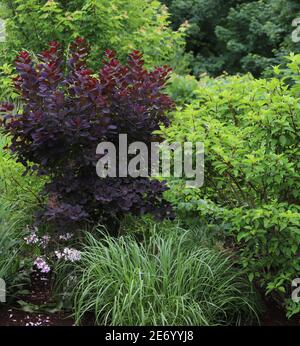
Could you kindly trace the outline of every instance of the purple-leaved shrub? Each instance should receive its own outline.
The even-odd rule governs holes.
[[[96,173],[97,156],[96,151],[97,145],[103,141],[114,142],[117,148],[119,134],[126,133],[128,137],[128,142],[141,141],[149,145],[152,140],[161,140],[152,132],[158,130],[161,123],[168,127],[169,122],[165,113],[173,108],[173,102],[163,91],[171,70],[166,66],[157,68],[149,72],[143,68],[142,54],[135,50],[129,55],[127,64],[123,65],[117,60],[114,52],[106,51],[106,58],[98,75],[85,66],[90,48],[84,39],[79,38],[71,45],[69,57],[65,62],[58,43],[51,42],[48,49],[37,56],[37,61],[26,51],[20,53],[16,60],[17,78],[13,81],[22,101],[22,110],[16,111],[11,103],[5,103],[0,106],[3,132],[11,137],[10,151],[26,168],[25,174],[34,171],[39,175],[47,176],[49,181],[43,191],[47,197],[47,202],[37,215],[37,221],[53,224],[58,231],[72,232],[87,222],[95,223],[99,222],[108,223],[112,220],[119,220],[127,213],[138,215],[149,213],[160,219],[172,215],[171,207],[163,198],[163,193],[167,188],[164,182],[147,178],[99,178]]]

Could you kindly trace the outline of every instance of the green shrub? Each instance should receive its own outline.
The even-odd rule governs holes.
[[[79,283],[75,288],[76,295],[75,304],[75,316],[78,324],[86,312],[94,312],[98,324],[113,325],[200,325],[241,324],[255,318],[253,298],[249,288],[239,273],[233,268],[230,260],[225,256],[213,250],[203,248],[186,246],[185,240],[186,234],[178,234],[174,228],[171,235],[163,237],[155,234],[141,245],[130,236],[126,236],[115,239],[106,236],[99,241],[89,235],[87,244],[82,253],[79,275],[80,279]]]
[[[204,186],[200,189],[185,189],[184,181],[172,180],[169,198],[184,213],[200,213],[201,221],[214,223],[228,235],[228,247],[238,250],[240,261],[248,273],[249,278],[255,281],[281,303],[286,299],[285,304],[290,305],[291,280],[299,276],[300,264],[299,250],[300,242],[300,157],[299,142],[300,134],[299,81],[298,56],[290,57],[289,69],[284,71],[285,81],[290,80],[290,86],[279,78],[257,80],[250,76],[223,77],[213,80],[207,78],[202,81],[197,92],[197,100],[173,115],[172,126],[161,131],[170,142],[196,141],[205,142],[205,177]],[[280,74],[280,69],[276,67],[275,72]]]
[[[167,92],[175,102],[177,105],[181,105],[182,106],[186,104],[191,102],[196,96],[195,91],[197,90],[198,86],[198,82],[195,77],[194,77],[190,75],[181,76],[177,74],[174,73],[171,78],[170,82],[167,89]]]
[[[9,142],[9,138],[2,136],[0,131],[0,200],[7,202],[14,206],[16,211],[20,210],[31,209],[33,210],[41,201],[41,199],[38,195],[46,180],[33,175],[23,176],[24,169],[21,163],[17,163],[7,150],[3,150]],[[25,212],[29,218],[32,216]]]
[[[128,54],[135,49],[143,52],[147,67],[151,67],[170,62],[174,66],[185,64],[181,59],[185,43],[183,29],[172,31],[168,26],[168,12],[158,1],[148,0],[144,1],[136,0],[127,1],[119,0],[81,0],[63,1],[29,0],[4,0],[1,17],[6,18],[6,44],[13,60],[18,50],[25,49],[37,53],[44,49],[45,42],[56,41],[61,42],[65,48],[78,36],[87,38],[91,45],[91,52],[90,61],[93,68],[97,68],[101,63],[101,55],[107,49],[117,50],[119,58],[125,60]]]

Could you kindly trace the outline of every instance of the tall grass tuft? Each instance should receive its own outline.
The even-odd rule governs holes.
[[[11,288],[12,283],[15,283],[17,278],[17,273],[19,269],[20,265],[20,258],[19,256],[23,245],[24,229],[23,219],[24,215],[20,215],[17,210],[13,216],[13,206],[9,204],[2,201],[2,203],[0,206],[0,278],[5,280],[9,288]]]
[[[87,243],[83,250],[81,262],[77,275],[80,279],[75,289],[75,317],[78,325],[86,312],[94,312],[98,325],[192,325],[201,326],[224,325],[237,325],[244,324],[256,318],[254,294],[239,272],[232,265],[230,259],[223,254],[211,249],[187,246],[186,239],[188,232],[179,235],[175,232],[164,237],[157,235],[152,236],[142,244],[138,242],[131,236],[123,236],[119,238],[112,238],[104,234],[102,239],[98,240],[89,233]]]
[[[24,250],[24,238],[27,225],[32,225],[34,213],[38,205],[38,194],[45,181],[34,176],[21,176],[25,168],[20,164],[15,162],[13,158],[2,148],[9,142],[9,138],[2,136],[0,132],[0,277],[6,281],[7,290],[8,296],[15,292],[25,279],[23,254]]]

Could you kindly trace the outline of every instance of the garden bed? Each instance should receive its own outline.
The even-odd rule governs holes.
[[[25,296],[21,297],[15,301],[20,301],[21,304],[17,302],[2,309],[0,309],[0,326],[75,326],[75,322],[74,317],[70,316],[71,312],[67,312],[59,309],[52,313],[45,311],[47,310],[51,310],[56,305],[53,299],[53,293],[51,289],[51,277],[48,275],[42,274],[35,270],[30,277],[31,284],[27,288],[29,293]],[[261,326],[300,326],[300,317],[295,317],[288,320],[285,315],[285,311],[278,306],[269,298],[264,296],[264,293],[261,289],[260,294],[264,310],[260,317],[260,322]],[[82,318],[80,326],[92,326],[96,325],[94,317],[92,313],[88,313]],[[37,310],[33,312],[27,310]]]
[[[261,325],[266,326],[300,326],[300,252],[300,123],[299,84],[300,51],[281,41],[280,36],[299,42],[300,20],[292,18],[300,7],[295,0],[286,1],[294,10],[279,12],[285,1],[239,1],[239,6],[211,0],[194,2],[190,10],[180,5],[181,0],[142,1],[138,0],[66,1],[1,1],[0,20],[5,17],[5,42],[0,42],[0,302],[5,294],[8,302],[0,305],[0,325],[39,326],[111,325],[116,326],[217,326]],[[267,18],[273,18],[279,25],[258,25],[258,32],[247,36],[254,22],[265,23]],[[211,34],[201,35],[203,24],[212,20]],[[220,24],[210,10],[225,14]],[[259,49],[259,53],[245,43],[250,39]],[[217,47],[210,57],[209,46]],[[190,40],[201,44],[194,47]],[[243,39],[236,34],[246,34]]]
[[[75,326],[75,320],[66,313],[60,312],[52,314],[38,313],[28,313],[24,311],[11,308],[0,309],[0,326]],[[267,310],[261,319],[261,326],[300,326],[300,318],[293,318],[289,320],[286,319],[284,311],[277,308],[272,307],[271,304],[267,306]],[[93,319],[91,316],[87,316],[81,325],[86,326],[90,326],[94,325]],[[31,300],[30,296],[28,300]]]

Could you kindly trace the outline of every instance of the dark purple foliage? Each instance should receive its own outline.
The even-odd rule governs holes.
[[[170,215],[172,209],[163,199],[162,194],[166,187],[164,183],[146,178],[99,178],[96,173],[96,165],[97,161],[96,150],[98,144],[104,140],[118,144],[118,135],[125,132],[128,136],[128,142],[141,141],[148,144],[157,138],[151,133],[159,128],[160,122],[168,126],[168,119],[164,114],[174,106],[172,100],[162,92],[171,70],[167,67],[157,68],[149,73],[143,66],[142,54],[136,51],[130,54],[127,65],[123,65],[116,59],[114,51],[106,51],[106,60],[97,77],[86,65],[89,49],[85,40],[78,38],[71,46],[69,59],[65,63],[57,42],[50,42],[48,50],[43,52],[38,56],[40,62],[34,62],[28,52],[21,52],[16,60],[16,68],[19,75],[15,80],[15,86],[22,98],[23,108],[20,114],[15,114],[13,105],[5,103],[0,106],[0,112],[4,115],[2,124],[5,133],[11,136],[10,150],[26,168],[26,172],[34,170],[40,175],[47,175],[51,182],[45,186],[45,192],[48,197],[48,203],[39,214],[39,220],[53,222],[56,226],[70,230],[69,225],[76,227],[85,222],[103,222],[112,218],[121,218],[126,212],[138,215],[152,212],[158,219]]]

